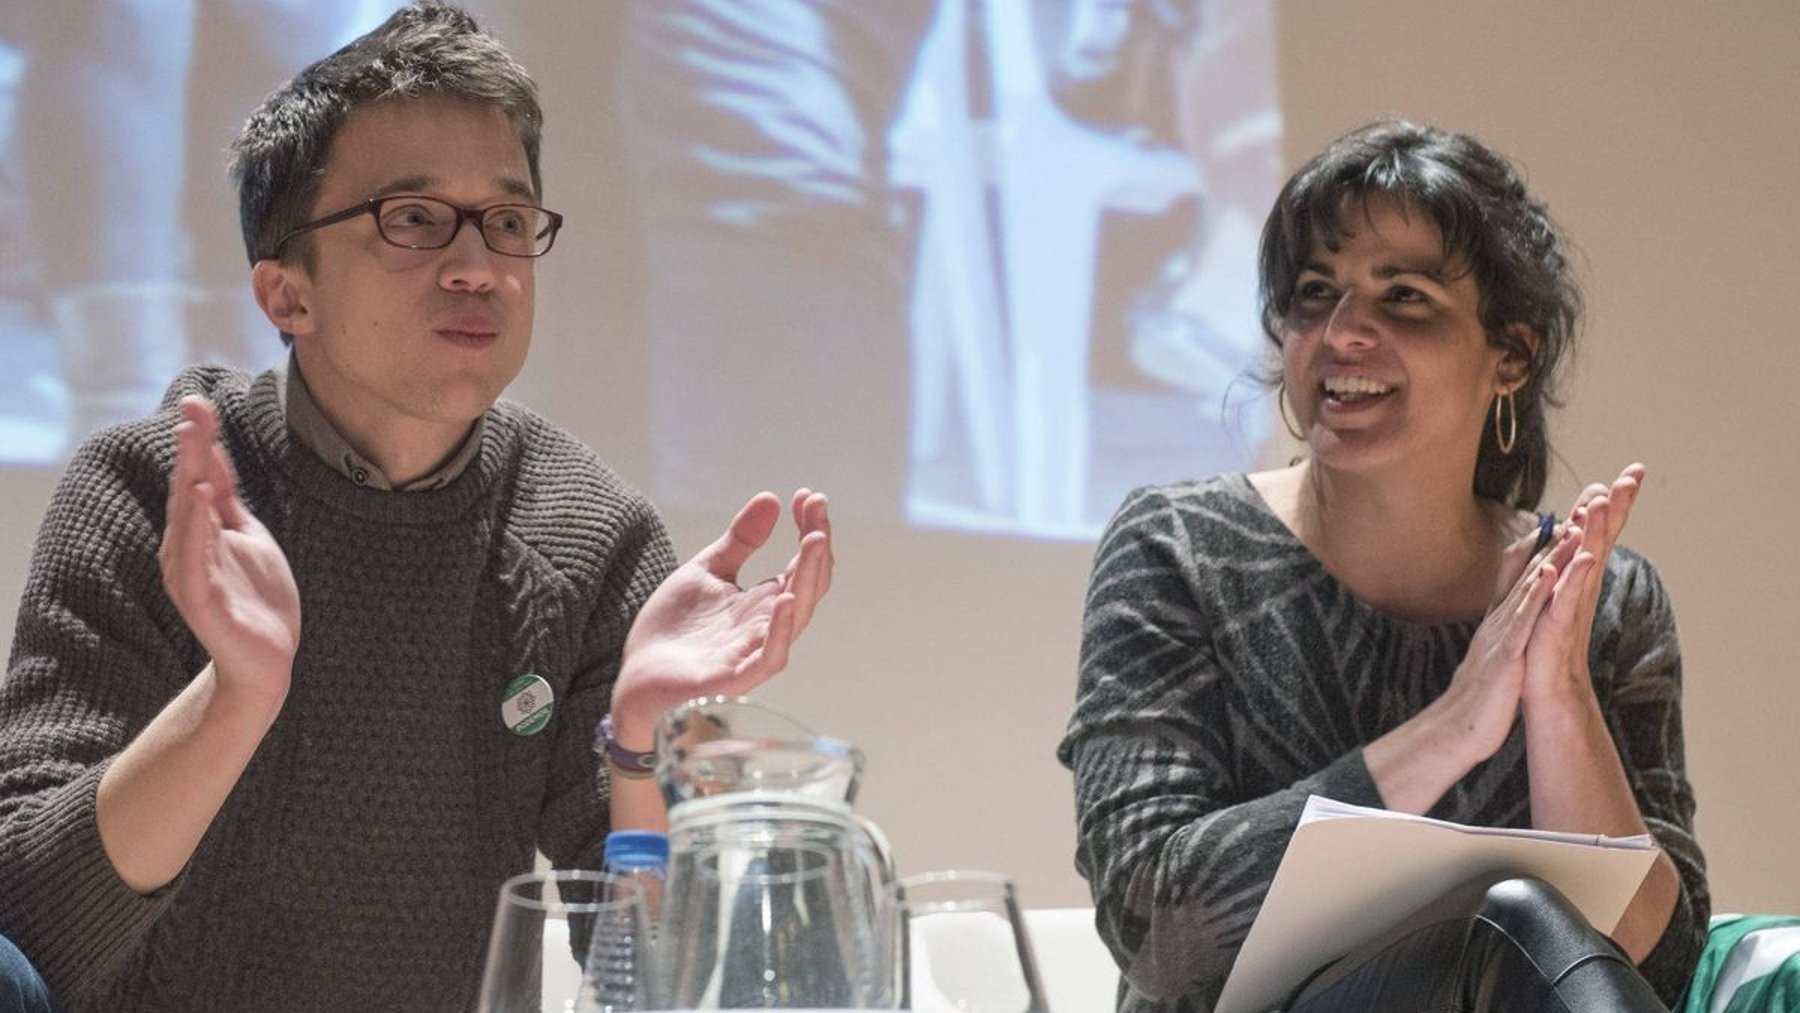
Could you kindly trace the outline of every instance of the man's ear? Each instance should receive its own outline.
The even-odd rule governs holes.
[[[252,270],[252,286],[255,299],[267,318],[284,334],[295,335],[312,331],[314,322],[310,312],[310,279],[299,265],[287,265],[271,258],[256,261]]]
[[[1541,343],[1541,337],[1534,327],[1521,323],[1513,323],[1505,327],[1504,353],[1498,367],[1498,378],[1502,394],[1515,392],[1529,381],[1534,372],[1533,368]]]

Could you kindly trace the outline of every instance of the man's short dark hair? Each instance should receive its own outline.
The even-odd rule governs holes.
[[[434,0],[420,0],[398,10],[380,26],[306,68],[271,94],[248,119],[233,145],[231,172],[239,191],[241,229],[250,263],[277,257],[276,242],[311,217],[332,140],[352,109],[373,103],[426,96],[444,96],[501,109],[515,126],[525,153],[535,195],[543,193],[538,162],[543,118],[534,82],[519,63],[464,10]],[[315,249],[311,235],[301,235],[279,252],[282,262],[299,262],[310,273]]]

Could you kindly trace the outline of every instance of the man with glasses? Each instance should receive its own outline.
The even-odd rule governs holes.
[[[655,511],[566,433],[498,395],[521,369],[532,332],[534,260],[550,250],[562,219],[539,205],[539,111],[531,78],[462,12],[424,0],[287,82],[252,116],[236,144],[234,166],[256,301],[292,348],[287,368],[252,377],[211,366],[183,371],[156,416],[103,431],[71,463],[40,532],[0,701],[0,925],[70,1011],[461,1010],[473,1004],[498,885],[542,852],[559,866],[596,866],[607,826],[658,826],[665,814],[643,762],[657,713],[694,695],[745,692],[778,670],[831,576],[825,499],[801,490],[792,501],[801,549],[777,578],[739,589],[736,572],[779,523],[782,505],[768,493],[751,500],[716,543],[679,569]],[[23,978],[3,944],[0,976]]]

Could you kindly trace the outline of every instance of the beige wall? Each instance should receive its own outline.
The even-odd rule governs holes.
[[[1556,424],[1563,459],[1551,501],[1637,457],[1651,475],[1627,539],[1657,562],[1676,600],[1687,661],[1689,755],[1719,909],[1800,909],[1800,868],[1791,857],[1800,824],[1788,782],[1800,766],[1800,686],[1785,637],[1800,627],[1790,586],[1800,562],[1789,519],[1800,499],[1800,428],[1792,408],[1800,351],[1791,318],[1800,276],[1800,202],[1793,193],[1800,154],[1800,4],[1787,0],[1719,4],[1662,0],[1399,3],[1312,0],[1279,5],[1280,66],[1291,165],[1346,128],[1393,113],[1470,131],[1516,158],[1584,252],[1590,323],[1566,411]],[[1085,887],[1073,873],[1069,778],[1051,758],[1072,693],[1081,599],[1091,545],[988,541],[843,522],[838,532],[839,581],[790,671],[764,695],[869,750],[864,808],[891,832],[906,867],[987,866],[1016,873],[1032,906],[1086,903]],[[608,341],[580,232],[572,229],[545,270],[537,357],[521,389],[633,473],[643,403],[628,385],[638,366]],[[545,171],[557,206],[573,214],[594,207],[592,101],[573,87],[577,69],[535,59],[525,30],[520,52],[544,79],[551,130]],[[16,602],[30,533],[49,491],[45,476],[0,478],[0,608]],[[684,554],[709,540],[722,516],[670,518]],[[557,32],[578,37],[583,5],[572,5]]]

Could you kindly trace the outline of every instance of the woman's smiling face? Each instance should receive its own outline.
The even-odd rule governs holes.
[[[1296,280],[1292,303],[1283,326],[1283,360],[1288,399],[1317,462],[1327,466],[1360,471],[1424,454],[1447,465],[1450,458],[1465,458],[1470,476],[1493,398],[1518,383],[1503,376],[1506,353],[1490,344],[1480,320],[1480,294],[1471,273],[1446,255],[1442,235],[1427,215],[1392,198],[1373,196],[1345,201],[1335,251],[1318,239]]]

